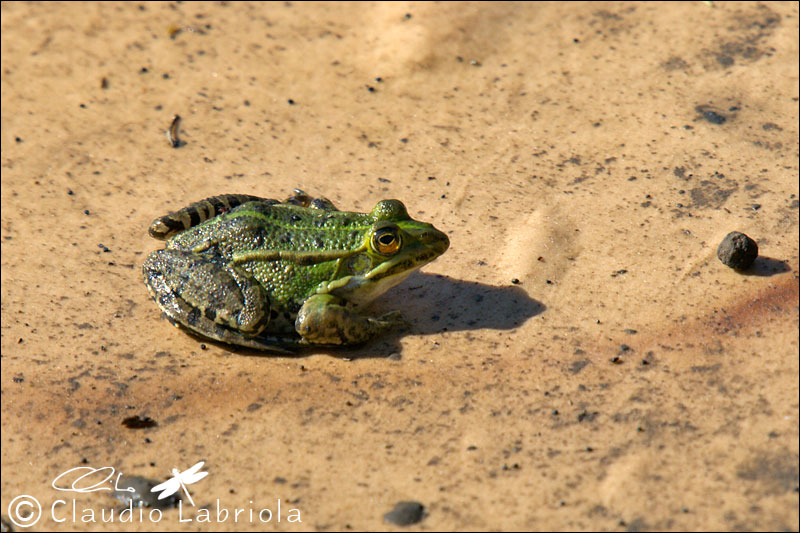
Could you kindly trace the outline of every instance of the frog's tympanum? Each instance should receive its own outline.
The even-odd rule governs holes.
[[[151,253],[143,264],[144,280],[157,304],[173,324],[180,325],[203,337],[250,348],[282,352],[294,345],[335,345],[360,343],[405,322],[396,311],[375,318],[361,313],[364,306],[406,278],[410,273],[441,255],[449,246],[448,237],[429,224],[410,219],[404,205],[398,200],[382,200],[368,213],[341,212],[326,198],[313,199],[297,189],[294,195],[283,202],[246,195],[223,195],[205,199],[154,221],[149,230],[152,237],[166,241],[165,248]]]

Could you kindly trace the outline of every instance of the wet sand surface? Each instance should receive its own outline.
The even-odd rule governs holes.
[[[2,3],[2,516],[21,493],[36,497],[44,510],[35,530],[292,530],[401,529],[382,518],[400,501],[420,502],[426,515],[409,530],[685,530],[798,530],[798,12],[796,3],[702,3],[439,4],[165,3],[38,4]],[[207,196],[235,192],[283,199],[295,187],[327,197],[344,210],[369,211],[381,198],[400,198],[414,218],[432,223],[451,238],[451,250],[375,302],[375,313],[399,309],[412,327],[357,348],[308,350],[297,357],[262,355],[192,338],[163,319],[142,282],[141,263],[160,243],[146,235],[152,219]],[[160,524],[135,512],[133,523],[102,523],[100,512],[120,507],[106,492],[56,492],[51,481],[70,468],[106,468],[160,482],[202,460],[208,477],[187,486],[195,506],[164,510]],[[716,259],[717,244],[732,230],[756,239],[761,256],[748,271],[736,272]],[[164,133],[178,113],[180,148],[171,147]],[[258,522],[264,508],[274,513],[269,524]]]

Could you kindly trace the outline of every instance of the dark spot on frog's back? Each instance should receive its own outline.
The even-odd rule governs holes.
[[[279,238],[279,242],[282,244],[289,244],[292,242],[291,235],[287,233],[288,234],[284,234]]]
[[[265,238],[266,240],[265,232],[264,228],[258,228],[258,230],[252,233],[249,244],[252,249],[256,250],[264,248]]]
[[[247,204],[246,208],[255,212],[262,215],[271,216],[273,213],[272,206],[278,202],[275,200],[266,199],[258,202],[254,202]]]

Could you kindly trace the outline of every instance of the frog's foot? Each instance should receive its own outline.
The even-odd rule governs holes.
[[[333,211],[339,211],[331,201],[323,197],[313,198],[302,190],[294,188],[293,195],[287,198],[283,203],[324,210]]]
[[[227,268],[199,254],[176,250],[159,250],[150,254],[143,264],[144,280],[156,302],[171,321],[200,335],[224,342],[249,346],[250,340],[264,330],[269,321],[270,308],[268,296],[261,285],[250,275],[235,268]]]
[[[341,305],[341,300],[329,294],[317,294],[309,298],[300,309],[295,324],[296,330],[307,344],[356,344],[365,342],[375,336],[395,328],[408,326],[407,322],[403,320],[399,312],[390,312],[377,318],[361,315]]]

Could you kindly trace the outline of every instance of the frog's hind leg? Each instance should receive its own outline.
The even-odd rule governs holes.
[[[227,212],[242,204],[253,201],[258,201],[275,204],[279,201],[249,195],[235,194],[224,194],[205,199],[191,204],[177,211],[158,218],[150,225],[149,232],[151,237],[161,240],[165,240],[176,234],[186,230],[214,217]]]
[[[184,327],[201,336],[227,343],[240,345],[263,350],[283,351],[268,338],[258,337],[268,324],[270,312],[269,298],[262,286],[247,273],[234,268],[226,268],[215,261],[195,253],[177,250],[158,250],[149,255],[143,266],[144,280],[156,302],[172,323]]]

